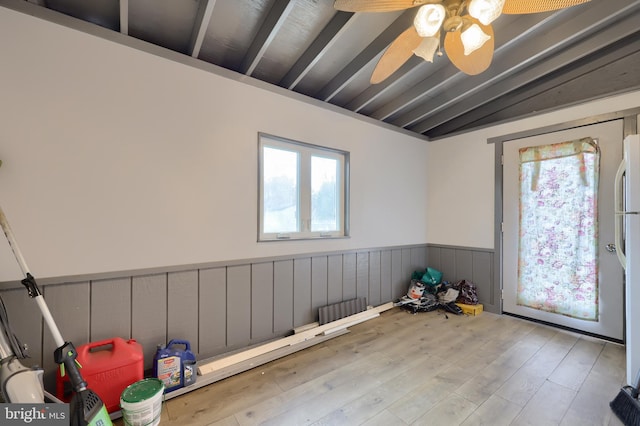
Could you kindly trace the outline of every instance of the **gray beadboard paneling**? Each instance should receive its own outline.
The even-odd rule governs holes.
[[[478,296],[488,307],[500,302],[495,299],[493,288],[493,254],[485,252],[473,252],[473,260],[472,265],[473,269],[472,278],[472,282],[478,287]]]
[[[456,265],[455,273],[456,277],[453,279],[456,280],[467,279],[472,280],[473,274],[474,272],[472,258],[473,260],[473,252],[469,250],[455,250],[455,267]]]
[[[464,279],[473,282],[478,287],[478,296],[481,302],[484,306],[484,310],[495,313],[501,313],[500,301],[493,291],[494,269],[494,254],[492,250],[461,247],[431,245],[428,247],[429,265],[430,266],[443,272],[443,280],[454,282]]]
[[[294,316],[294,328],[299,327],[314,322],[316,317],[316,313],[311,311],[311,258],[294,259],[294,304],[293,308]]]
[[[311,307],[312,311],[314,314],[314,321],[318,321],[318,309],[324,306],[328,305],[328,256],[318,256],[312,258],[311,268],[311,286],[312,290],[311,299],[312,300]]]
[[[95,342],[115,337],[120,337],[127,340],[131,337],[131,277],[117,279],[97,280],[91,282],[91,300],[90,341]]]
[[[251,270],[250,265],[244,265],[242,266],[233,266],[227,268],[227,345],[231,348],[237,348],[245,346],[249,344],[251,339]]]
[[[443,279],[449,281],[457,281],[464,278],[458,276],[456,265],[456,249],[450,248],[442,248],[440,252],[440,270],[443,274]]]
[[[400,272],[394,293],[394,299],[398,298],[407,293],[408,287],[409,287],[412,273],[417,270],[423,271],[427,265],[427,247],[417,247],[415,248],[403,248],[400,250]]]
[[[392,250],[383,250],[381,253],[381,259],[380,274],[381,282],[380,287],[381,299],[381,303],[385,303],[393,300],[393,291],[392,260]]]
[[[422,270],[426,268],[427,266],[428,251],[426,247],[418,247],[410,250],[411,262],[412,266],[411,271],[420,269]]]
[[[198,353],[198,273],[196,269],[191,271],[177,272],[172,272],[168,274],[167,295],[167,340],[177,339],[189,341],[194,352]]]
[[[410,276],[407,278],[403,272],[402,263],[402,250],[395,249],[391,251],[392,257],[392,262],[391,266],[392,278],[392,299],[396,299],[407,293],[408,287],[407,281],[408,279],[410,283]]]
[[[267,263],[252,264],[251,281],[251,341],[260,342],[269,339],[273,337],[273,299],[274,295],[273,278],[273,262]]]
[[[199,354],[216,355],[225,351],[226,346],[227,314],[226,268],[221,267],[219,268],[204,269],[199,271],[199,346],[198,344]]]
[[[68,283],[45,287],[43,293],[48,307],[59,331],[66,342],[73,342],[76,347],[89,341],[90,291],[90,285],[88,281],[78,283]],[[53,353],[57,347],[47,326],[43,338],[43,367],[45,371],[44,378],[45,388],[55,389],[56,375],[58,367],[54,360]]]
[[[441,249],[440,247],[435,247],[429,246],[427,249],[427,253],[428,265],[425,266],[434,268],[440,271],[442,270],[441,265],[440,257]]]
[[[283,333],[293,328],[294,290],[293,260],[287,260],[283,261],[278,261],[274,262],[274,333]]]
[[[132,337],[142,345],[144,358],[145,369],[152,368],[154,355],[158,344],[167,344],[167,281],[166,274],[158,274],[136,277],[132,278]]]
[[[381,304],[381,263],[381,251],[373,251],[369,253],[368,289],[368,296],[367,300],[369,305],[373,306],[377,306]]]
[[[136,339],[143,347],[146,369],[151,368],[157,345],[176,338],[188,340],[200,359],[218,355],[289,334],[293,328],[317,321],[319,307],[341,302],[358,297],[366,297],[370,306],[382,304],[406,294],[412,271],[427,266],[427,256],[434,256],[455,267],[456,258],[467,254],[455,254],[459,248],[414,246],[339,252],[309,256],[283,256],[272,259],[255,259],[180,269],[174,266],[168,269],[121,276],[98,276],[93,280],[74,282],[48,283],[43,287],[48,304],[64,338],[73,342],[76,346],[117,336]],[[19,338],[31,347],[30,352],[34,359],[26,361],[26,365],[45,365],[47,389],[53,392],[57,368],[53,360],[54,345],[48,330],[43,329],[41,315],[36,303],[29,299],[25,288],[8,288],[0,292],[5,301],[12,325]],[[472,256],[473,281],[481,287],[482,298],[486,294],[485,283],[491,283],[492,266],[487,266],[487,259],[492,259],[492,253],[466,249]]]
[[[342,300],[347,300],[356,298],[357,293],[356,272],[356,267],[357,257],[356,253],[345,253],[343,256],[343,277]]]
[[[369,252],[359,252],[356,256],[356,298],[366,298],[368,304],[369,297],[368,293],[369,283]]]
[[[411,274],[415,268],[413,268],[413,263],[411,253],[412,250],[408,248],[402,248],[401,251],[401,276],[404,281],[408,277],[410,278]]]
[[[337,303],[345,299],[343,297],[343,260],[342,255],[330,255],[328,258],[328,297],[327,304]]]

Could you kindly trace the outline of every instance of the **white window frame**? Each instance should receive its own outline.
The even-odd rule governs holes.
[[[258,241],[279,241],[309,239],[320,239],[343,238],[349,236],[349,152],[319,146],[288,139],[260,132],[258,138]],[[299,187],[298,196],[298,231],[285,233],[264,233],[264,212],[263,151],[264,147],[286,150],[298,153],[301,159],[298,171],[298,183]],[[330,158],[338,160],[340,165],[338,179],[339,193],[338,230],[334,231],[311,232],[310,228],[311,218],[311,156]]]

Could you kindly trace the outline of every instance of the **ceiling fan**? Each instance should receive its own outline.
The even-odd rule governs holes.
[[[491,23],[502,14],[523,14],[544,12],[561,9],[584,3],[591,0],[335,0],[334,9],[350,12],[385,12],[402,10],[420,6],[414,19],[414,24],[394,40],[380,59],[371,77],[371,83],[376,84],[383,81],[403,65],[414,54],[432,63],[434,55],[442,56],[440,48],[442,38],[444,50],[453,64],[465,74],[476,75],[486,70],[492,61],[494,49],[494,36]]]

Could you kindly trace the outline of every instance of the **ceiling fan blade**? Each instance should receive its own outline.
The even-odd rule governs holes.
[[[402,10],[426,4],[437,4],[442,3],[442,0],[335,0],[334,4],[334,8],[341,11],[352,12],[384,12]]]
[[[589,0],[506,0],[503,8],[502,13],[507,14],[520,14],[537,13],[556,10],[566,8],[588,2]]]
[[[474,20],[481,28],[485,34],[489,35],[491,38],[484,43],[480,48],[468,55],[464,55],[464,48],[461,37],[461,31],[449,32],[446,34],[444,42],[444,49],[451,62],[461,71],[469,75],[476,75],[486,70],[491,63],[494,51],[494,33],[491,25],[484,25]]]
[[[403,65],[406,61],[410,59],[413,54],[413,50],[417,48],[421,43],[422,39],[418,34],[414,26],[411,26],[395,39],[385,52],[378,62],[372,74],[370,81],[373,84],[380,83],[392,74]]]

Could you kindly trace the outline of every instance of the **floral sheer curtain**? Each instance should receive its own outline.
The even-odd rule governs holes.
[[[597,193],[599,177],[599,150],[597,145],[590,137],[578,140],[549,145],[524,148],[520,149],[520,238],[518,258],[518,285],[517,304],[585,320],[598,321],[598,248]]]

